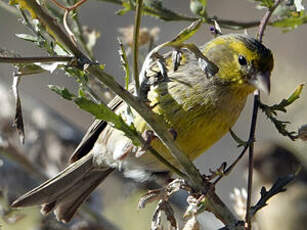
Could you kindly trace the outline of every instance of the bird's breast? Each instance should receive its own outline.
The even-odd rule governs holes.
[[[221,88],[217,87],[197,89],[198,85],[181,87],[169,85],[167,89],[167,93],[163,92],[163,87],[152,92],[150,96],[152,100],[152,104],[156,104],[152,111],[161,115],[167,123],[176,133],[176,141],[183,151],[188,155],[190,159],[194,159],[205,151],[227,133],[237,120],[244,106],[248,93],[236,88],[225,87]]]

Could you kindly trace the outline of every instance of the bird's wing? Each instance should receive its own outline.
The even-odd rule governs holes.
[[[191,70],[193,71],[197,70],[201,71],[201,67],[197,58],[194,53],[186,49],[181,49],[179,53],[175,53],[175,54],[180,56],[175,56],[174,57],[174,52],[169,52],[157,59],[151,62],[146,69],[146,75],[144,80],[147,82],[148,87],[157,83],[164,80],[179,80],[184,75],[181,73],[186,73]],[[100,134],[104,129],[107,125],[107,122],[100,120],[95,120],[92,124],[88,129],[80,144],[78,146],[72,155],[70,159],[71,163],[76,161],[86,155],[93,147],[96,141]],[[109,106],[112,110],[116,110],[123,102],[120,97],[116,96],[109,104]],[[132,93],[134,88],[131,84],[128,90]],[[183,65],[188,61],[189,65]],[[177,57],[177,60],[173,58]]]

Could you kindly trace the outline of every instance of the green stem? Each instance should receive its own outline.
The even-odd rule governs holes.
[[[143,0],[137,0],[136,3],[136,11],[134,27],[133,40],[133,63],[134,76],[136,92],[140,91],[139,90],[140,83],[139,82],[138,62],[138,55],[139,39],[139,35],[141,20],[142,10]]]

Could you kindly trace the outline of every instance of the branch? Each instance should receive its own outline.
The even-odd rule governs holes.
[[[41,63],[60,62],[70,62],[74,60],[75,58],[76,57],[62,56],[44,57],[46,56],[38,57],[1,57],[0,55],[0,63],[4,63],[21,64],[32,64],[37,62]]]
[[[295,178],[296,176],[295,174],[292,174],[285,176],[277,179],[277,180],[272,186],[268,192],[265,187],[262,187],[261,190],[260,195],[261,193],[261,197],[257,203],[249,209],[250,215],[252,218],[259,210],[267,205],[267,201],[275,195],[282,192],[286,191],[286,190],[285,186],[292,182]]]
[[[260,22],[259,29],[258,27],[258,32],[256,38],[260,41],[258,42],[262,42],[263,35],[267,25],[268,25],[270,17],[271,17],[273,12],[274,12],[277,7],[283,0],[275,0],[275,1],[274,5],[270,8],[268,8],[268,10]]]
[[[98,64],[90,64],[86,70],[91,75],[103,83],[122,98],[122,99],[139,113],[150,126],[160,139],[167,147],[171,153],[183,167],[188,175],[187,181],[189,182],[195,191],[199,191],[206,194],[208,198],[207,205],[207,209],[215,214],[225,225],[234,226],[238,221],[234,215],[216,194],[210,190],[210,185],[207,183],[203,183],[203,179],[198,170],[189,159],[178,147],[174,142],[173,137],[168,130],[166,125],[164,125],[164,120],[159,116],[151,111],[146,104],[125,90],[120,84],[116,82],[112,76],[103,71]],[[46,14],[36,2],[35,0],[29,0],[27,3],[31,10],[35,13],[37,18],[42,22],[55,37],[60,39],[64,44],[78,59],[87,63],[90,63],[86,57],[70,40],[66,33],[54,21],[50,16]]]
[[[258,89],[255,93],[254,98],[254,102],[252,119],[249,138],[249,152],[248,173],[248,189],[247,193],[248,193],[247,199],[246,210],[250,209],[251,201],[252,186],[253,176],[253,172],[254,164],[253,159],[254,151],[255,133],[257,120],[257,116],[259,108],[260,100],[260,92]],[[259,26],[257,36],[256,36],[260,43],[261,42],[262,42],[263,35],[266,27],[272,14],[277,7],[282,1],[283,0],[276,0],[274,4],[271,8],[268,8],[268,10],[263,17]],[[250,212],[247,210],[245,220],[247,225],[247,230],[251,230],[252,229]]]
[[[144,4],[143,9],[144,14],[148,14],[147,15],[156,17],[162,20],[169,21],[187,21],[192,22],[200,18],[196,17],[191,17],[183,15],[161,6],[153,5],[149,6],[145,5]],[[221,19],[216,16],[212,16],[214,17],[210,17],[206,18],[205,23],[211,24],[213,25],[216,20],[222,28],[230,29],[234,30],[238,30],[251,28],[259,26],[260,22],[259,21],[243,22],[234,21],[234,20]],[[97,0],[103,2],[107,2],[123,6],[123,1],[119,0]],[[128,5],[124,10],[128,11],[135,10],[137,9],[132,5]]]

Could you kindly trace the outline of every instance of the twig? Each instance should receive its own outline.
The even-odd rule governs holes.
[[[71,7],[67,7],[63,5],[55,0],[49,0],[56,4],[59,8],[66,10],[64,11],[68,11],[68,12],[76,9],[87,1],[88,0],[81,0],[76,3],[72,6]]]
[[[228,167],[227,168],[223,173],[223,174],[218,177],[213,183],[214,185],[218,183],[225,175],[229,175],[233,169],[242,158],[245,154],[246,151],[249,147],[249,145],[245,145],[243,149],[239,155],[232,164]]]
[[[143,0],[137,0],[136,3],[136,11],[134,27],[133,40],[133,68],[134,72],[135,88],[137,93],[139,90],[140,83],[139,82],[138,60],[138,56],[139,38],[139,33],[141,21],[142,11]]]
[[[260,41],[258,42],[262,42],[262,40],[264,33],[266,27],[269,22],[269,20],[272,14],[277,7],[283,0],[276,0],[273,6],[270,8],[268,10],[265,14],[260,22],[259,29],[258,27],[258,32],[256,38]]]
[[[268,192],[265,187],[262,187],[261,192],[261,197],[257,203],[257,204],[251,207],[249,211],[250,212],[250,216],[253,217],[259,210],[267,205],[267,201],[275,195],[282,192],[286,191],[286,190],[285,186],[292,182],[295,179],[296,175],[297,174],[290,174],[288,175],[277,179],[277,180],[272,186]]]
[[[164,7],[163,6],[164,11],[162,12],[158,9],[151,7],[147,7],[146,4],[143,8],[144,15],[145,14],[157,17],[160,19],[167,21],[187,21],[191,22],[195,21],[200,18],[182,15]],[[243,22],[234,21],[234,20],[221,19],[216,16],[215,16],[207,18],[206,23],[210,24],[214,24],[214,20],[216,20],[222,28],[237,30],[251,28],[259,26],[260,22],[259,21]],[[107,2],[119,5],[122,5],[123,2],[119,0],[97,0],[103,2]],[[136,10],[132,4],[131,9],[132,10]],[[164,12],[168,12],[168,14],[166,13]]]
[[[249,152],[248,171],[248,187],[247,192],[248,194],[247,199],[246,210],[249,210],[251,203],[252,184],[253,178],[253,163],[254,165],[253,158],[254,151],[255,133],[257,121],[257,118],[259,107],[260,94],[259,90],[256,90],[254,96],[254,101],[252,118],[250,131],[249,142]],[[251,220],[249,211],[246,212],[246,216],[245,218],[247,226],[247,230],[251,230]]]
[[[27,10],[29,10],[35,13],[35,17],[45,26],[47,27],[50,32],[52,32],[52,36],[54,36],[57,41],[61,43],[77,57],[80,59],[83,59],[83,61],[87,60],[89,62],[88,58],[84,55],[80,49],[74,45],[70,38],[53,18],[49,14],[45,12],[41,6],[34,0],[27,0]]]
[[[253,158],[254,151],[255,133],[257,120],[257,116],[259,108],[260,100],[260,92],[258,89],[255,93],[254,98],[253,112],[251,125],[249,139],[249,154],[248,169],[249,167],[248,174],[248,185],[246,209],[246,215],[245,219],[246,223],[246,228],[247,230],[251,230],[252,229],[251,222],[251,218],[249,210],[250,210],[251,202],[252,185],[253,179],[253,167],[254,163]],[[270,8],[268,10],[263,17],[261,21],[258,29],[257,36],[256,36],[259,42],[262,42],[263,35],[266,27],[273,12],[276,8],[282,1],[283,0],[276,0],[273,6]]]
[[[74,42],[75,46],[77,46],[77,42],[73,32],[71,30],[68,24],[68,16],[70,12],[71,11],[66,10],[63,17],[63,25],[65,30],[68,34],[73,44]]]
[[[42,63],[59,62],[69,62],[75,59],[75,57],[63,56],[59,56],[47,57],[43,56],[41,57],[0,57],[0,63],[4,63],[21,64],[29,64],[38,62]]]

